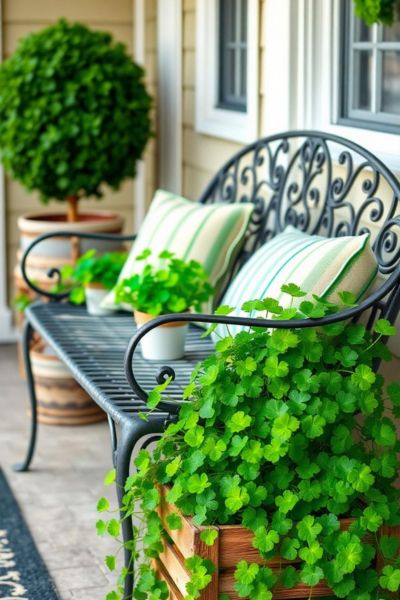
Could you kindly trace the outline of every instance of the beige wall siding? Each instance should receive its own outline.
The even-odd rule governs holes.
[[[42,0],[3,0],[3,27],[4,53],[7,58],[14,50],[20,38],[29,33],[49,25],[62,16],[70,20],[83,22],[95,29],[109,31],[115,39],[126,44],[128,51],[132,53],[134,31],[133,30],[133,12],[134,0]],[[64,210],[62,203],[54,202],[45,207],[39,203],[37,194],[28,194],[18,183],[6,179],[6,212],[8,239],[7,251],[10,295],[13,295],[12,273],[18,242],[17,219],[23,213],[50,209],[56,211]],[[125,217],[127,231],[133,231],[134,203],[133,183],[127,180],[117,192],[106,189],[103,201],[90,200],[81,202],[81,207],[94,209],[99,208],[116,210]],[[155,0],[146,1],[147,31],[149,38],[146,55],[147,80],[150,92],[154,95],[155,85],[155,74],[154,65],[155,47],[154,42]],[[154,187],[154,161],[151,156],[154,151],[154,142],[151,142],[146,152],[146,159],[148,163],[146,187]]]
[[[157,0],[146,0],[146,13],[145,18],[146,22],[145,39],[145,59],[146,79],[148,90],[154,100],[154,104],[152,113],[153,117],[153,131],[155,136],[149,143],[146,149],[145,156],[146,167],[145,172],[146,183],[145,188],[145,203],[147,207],[150,203],[157,185],[156,157],[157,153],[157,56]]]

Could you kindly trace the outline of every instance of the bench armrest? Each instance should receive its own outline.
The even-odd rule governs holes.
[[[139,385],[134,373],[133,357],[141,339],[150,331],[162,325],[172,322],[236,325],[247,327],[256,327],[272,329],[306,328],[326,325],[348,320],[357,320],[364,311],[373,308],[369,319],[368,328],[372,325],[381,307],[380,299],[387,293],[384,284],[380,289],[356,306],[316,319],[309,318],[305,319],[281,320],[258,318],[227,316],[211,314],[179,313],[158,316],[138,329],[131,339],[126,351],[124,364],[126,377],[133,391],[141,400],[146,401],[149,394]],[[169,377],[175,378],[175,370],[169,366],[163,366],[157,375],[156,380],[161,384]],[[161,401],[157,408],[175,415],[179,410],[180,404],[176,402],[166,401]]]
[[[85,239],[126,242],[135,240],[136,234],[125,235],[100,233],[92,233],[68,231],[59,231],[41,235],[34,239],[25,251],[21,260],[21,272],[24,280],[30,289],[31,289],[39,295],[55,301],[59,301],[68,297],[70,290],[64,291],[49,291],[38,286],[29,276],[27,270],[28,266],[27,261],[30,254],[33,249],[42,242],[50,238],[70,238]],[[54,281],[55,286],[60,286],[62,283],[62,276],[60,268],[52,268],[47,272],[47,276]]]

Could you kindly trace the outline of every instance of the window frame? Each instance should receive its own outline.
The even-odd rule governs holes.
[[[268,42],[265,54],[264,69],[268,76],[263,78],[264,84],[264,101],[262,125],[262,136],[290,129],[313,129],[342,136],[362,145],[380,158],[394,172],[400,174],[400,134],[392,132],[372,129],[341,122],[340,90],[338,84],[340,80],[340,51],[343,39],[340,15],[343,0],[326,0],[319,2],[312,0],[296,0],[296,4],[288,0],[267,0],[264,20],[265,38]],[[281,89],[279,97],[270,90]],[[267,51],[272,47],[273,51]]]
[[[259,76],[259,0],[247,0],[247,75],[246,79],[247,87],[247,102],[246,111],[238,111],[218,106],[219,73],[219,4],[216,0],[196,0],[196,79],[195,102],[195,130],[199,133],[205,134],[241,143],[248,143],[254,140],[258,134]]]
[[[377,56],[381,50],[400,50],[400,42],[381,42],[382,26],[374,25],[372,29],[372,42],[358,42],[353,40],[355,19],[352,3],[347,1],[343,6],[339,17],[343,35],[339,56],[341,79],[338,83],[339,100],[340,112],[337,119],[337,123],[359,128],[368,129],[376,131],[400,134],[400,115],[375,111],[381,101],[378,97],[382,90],[378,83],[383,83],[382,70],[382,60]],[[373,58],[372,75],[373,79],[371,92],[372,96],[372,110],[352,109],[353,92],[350,88],[350,74],[353,70],[353,57],[356,49],[363,50],[371,49]]]

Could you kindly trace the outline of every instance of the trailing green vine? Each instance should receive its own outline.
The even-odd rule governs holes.
[[[348,322],[304,329],[296,328],[296,318],[319,317],[355,303],[350,293],[341,293],[341,305],[333,305],[316,297],[304,300],[302,291],[291,283],[281,288],[299,303],[299,308],[283,309],[275,299],[245,302],[244,311],[263,310],[276,319],[293,319],[293,329],[269,330],[255,328],[218,340],[214,354],[197,365],[183,394],[184,403],[176,423],[169,425],[153,453],[141,449],[135,461],[137,471],[125,483],[124,519],[135,515],[134,539],[127,544],[135,560],[135,584],[133,597],[139,600],[168,599],[167,585],[158,578],[151,561],[162,553],[165,531],[157,510],[160,503],[159,484],[168,486],[166,499],[179,510],[166,518],[170,530],[182,527],[181,514],[191,516],[195,525],[206,526],[201,535],[203,541],[210,545],[216,542],[216,531],[206,525],[223,524],[240,524],[254,533],[253,545],[265,561],[277,555],[289,561],[298,560],[297,568],[283,564],[279,571],[272,571],[268,565],[239,561],[234,574],[236,592],[241,599],[270,600],[277,585],[290,589],[302,582],[312,588],[325,579],[336,597],[351,600],[387,599],[400,588],[400,540],[392,535],[381,535],[381,526],[400,524],[399,491],[395,484],[398,475],[400,446],[394,420],[400,417],[400,384],[395,382],[385,387],[383,377],[373,369],[374,359],[390,360],[391,355],[383,339],[395,334],[395,328],[386,320],[376,322],[373,336],[362,324]],[[195,600],[210,581],[214,565],[194,555],[186,564],[191,577],[187,587],[186,600]],[[98,520],[98,532],[119,538],[119,520]],[[122,570],[118,589],[108,594],[107,600],[120,600],[126,570]],[[153,409],[165,391],[165,385],[154,389],[150,398]],[[374,562],[377,550],[383,555],[384,563],[378,573]],[[355,519],[347,531],[341,530],[339,518]],[[97,505],[100,512],[108,511],[108,501],[103,497]],[[111,571],[116,568],[116,557],[107,557],[106,562]],[[219,314],[229,314],[229,307],[219,307]],[[115,481],[112,471],[108,476],[108,483]]]

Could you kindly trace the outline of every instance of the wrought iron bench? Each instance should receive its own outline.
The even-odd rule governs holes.
[[[318,233],[327,237],[360,234],[371,230],[374,251],[378,261],[381,281],[380,286],[356,307],[322,318],[319,322],[330,323],[349,318],[356,319],[367,310],[369,328],[379,316],[395,322],[400,308],[400,184],[394,175],[379,159],[363,148],[345,139],[319,132],[299,131],[285,133],[262,139],[242,149],[221,168],[198,200],[203,203],[224,202],[254,202],[255,208],[245,245],[236,262],[235,269],[245,262],[252,252],[290,224],[310,233]],[[128,474],[133,447],[145,436],[160,434],[178,410],[181,386],[186,382],[195,363],[213,351],[211,340],[201,338],[202,331],[192,325],[184,359],[167,365],[145,362],[136,350],[140,339],[151,329],[170,321],[240,324],[285,328],[294,326],[292,321],[275,321],[207,315],[174,314],[157,318],[135,332],[131,315],[120,313],[107,317],[90,317],[84,308],[70,305],[66,300],[68,293],[54,293],[38,288],[27,276],[26,260],[33,247],[51,236],[92,239],[115,240],[116,236],[91,234],[59,233],[41,236],[30,245],[21,261],[23,276],[32,289],[49,301],[39,301],[27,308],[23,344],[31,406],[31,435],[27,454],[23,463],[14,467],[21,472],[28,469],[34,453],[37,429],[35,388],[29,354],[29,344],[34,329],[40,334],[69,368],[78,382],[107,413],[114,461],[117,472],[118,494],[121,498],[124,480]],[[171,375],[175,378],[158,409],[150,413],[147,421],[141,420],[139,413],[148,411],[146,400],[149,389]],[[123,539],[129,539],[132,534],[132,524],[126,518],[123,522]],[[298,327],[315,326],[315,320],[296,321]],[[125,583],[125,597],[129,597],[133,581],[128,577]],[[60,278],[59,270],[51,270],[49,277]],[[122,241],[132,241],[135,236],[117,236]]]

